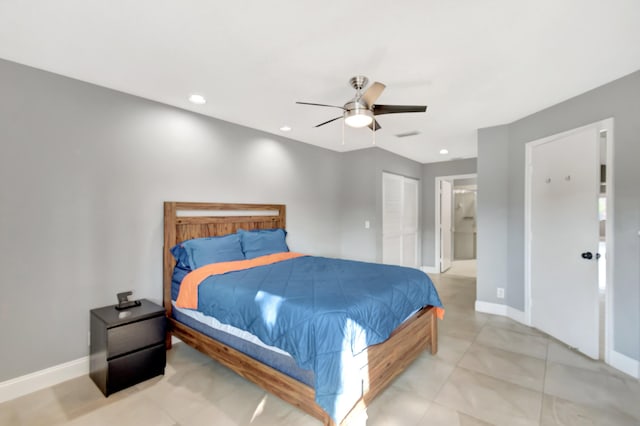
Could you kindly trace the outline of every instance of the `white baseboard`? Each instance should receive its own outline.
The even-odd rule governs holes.
[[[438,274],[441,272],[434,266],[421,266],[420,269],[424,272],[428,274]]]
[[[524,312],[506,305],[487,302],[476,300],[475,305],[475,310],[479,312],[487,313],[497,315],[505,316],[510,318],[520,323],[527,325],[526,320],[526,316]]]
[[[496,315],[507,316],[507,305],[493,303],[476,300],[475,305],[475,311]]]
[[[8,401],[19,397],[60,383],[80,376],[89,374],[89,356],[78,359],[8,380],[0,383],[0,403]],[[180,343],[183,341],[172,335],[172,344]]]
[[[80,376],[89,374],[89,356],[81,358],[15,378],[0,383],[0,403],[11,400],[36,391]]]
[[[609,363],[611,366],[635,378],[640,379],[640,361],[631,358],[614,350],[610,351]]]

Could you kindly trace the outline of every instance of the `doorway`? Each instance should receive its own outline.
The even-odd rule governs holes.
[[[475,277],[477,276],[477,237],[476,226],[477,210],[476,206],[477,194],[477,178],[468,178],[466,179],[455,179],[453,182],[453,207],[452,211],[453,231],[453,261],[448,273],[452,275]]]
[[[549,334],[595,359],[607,358],[611,340],[610,329],[611,322],[610,297],[610,275],[603,282],[599,281],[601,266],[610,265],[612,260],[611,243],[605,238],[611,235],[612,220],[602,222],[603,210],[608,211],[611,220],[612,192],[612,170],[606,164],[611,157],[613,142],[613,119],[600,122],[531,142],[526,145],[525,224],[525,312],[528,324]],[[603,194],[602,187],[609,189]],[[604,297],[599,289],[604,288]]]
[[[476,277],[476,206],[477,174],[466,174],[436,177],[435,182],[436,187],[435,196],[435,228],[436,232],[435,245],[435,265],[436,271],[453,275]]]

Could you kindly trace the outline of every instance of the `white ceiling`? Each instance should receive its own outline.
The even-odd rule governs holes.
[[[383,148],[423,163],[476,156],[476,129],[512,121],[640,69],[640,0],[512,0],[316,1],[274,0],[270,1],[142,0],[0,0],[0,58],[7,59],[308,143],[339,151],[369,147],[372,142],[369,129],[347,129],[343,146],[341,120],[316,129],[314,125],[339,115],[339,109],[295,105],[295,100],[342,105],[355,94],[348,84],[349,77],[360,73],[388,85],[378,104],[428,104],[427,113],[378,116],[382,129],[376,133],[376,143]],[[190,93],[204,94],[209,103],[197,107],[186,100]],[[399,139],[395,134],[419,130],[420,135]],[[294,129],[287,134],[279,130],[285,123]],[[439,155],[440,148],[448,148],[449,155]]]

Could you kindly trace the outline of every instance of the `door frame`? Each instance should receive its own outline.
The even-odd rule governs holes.
[[[440,198],[441,202],[440,207],[440,233],[439,231],[441,253],[440,257],[440,273],[444,273],[450,269],[452,265],[454,248],[454,223],[453,219],[454,205],[454,191],[453,193],[454,184],[454,180],[443,180],[440,181]],[[442,222],[445,218],[442,214],[442,209],[446,205],[442,203],[445,193],[447,196],[449,204],[447,210],[449,216],[448,219],[448,232],[444,232],[444,227]],[[444,242],[448,239],[449,252],[448,252],[446,257],[443,249],[444,247]],[[445,260],[449,260],[446,269],[445,267]],[[448,190],[448,195],[446,192]]]
[[[441,269],[440,254],[440,230],[441,226],[440,199],[440,182],[443,180],[448,180],[452,181],[457,179],[478,178],[478,173],[470,173],[466,174],[439,176],[435,177],[435,225],[434,229],[435,239],[434,268],[439,274]]]
[[[529,142],[525,144],[525,182],[524,253],[525,297],[524,304],[526,325],[532,326],[531,293],[531,249],[532,169],[532,151],[534,147],[585,129],[593,128],[599,132],[607,131],[606,145],[606,203],[607,219],[605,224],[606,262],[605,316],[604,361],[610,363],[611,350],[613,346],[613,316],[614,272],[613,268],[614,250],[613,238],[614,222],[614,175],[613,171],[614,123],[614,118],[608,118],[603,120],[556,134]]]

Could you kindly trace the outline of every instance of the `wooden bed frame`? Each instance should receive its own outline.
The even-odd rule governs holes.
[[[322,421],[325,426],[337,425],[316,402],[314,389],[240,352],[178,322],[172,317],[171,288],[172,275],[175,261],[169,250],[179,242],[193,238],[224,235],[236,232],[239,227],[247,230],[256,229],[285,228],[286,210],[284,205],[270,204],[239,204],[183,202],[164,202],[164,211],[163,296],[168,322],[166,342],[167,348],[171,349],[171,335],[174,335],[187,344],[206,354],[250,381]],[[354,406],[350,412],[339,424],[345,425],[360,412],[425,349],[429,348],[432,354],[437,353],[437,322],[434,307],[424,307],[396,329],[386,341],[368,348],[369,368],[369,386],[364,395]],[[218,212],[209,216],[202,216],[205,211]],[[195,212],[192,216],[179,215]],[[246,215],[248,211],[260,214]],[[232,215],[219,215],[225,211]]]

